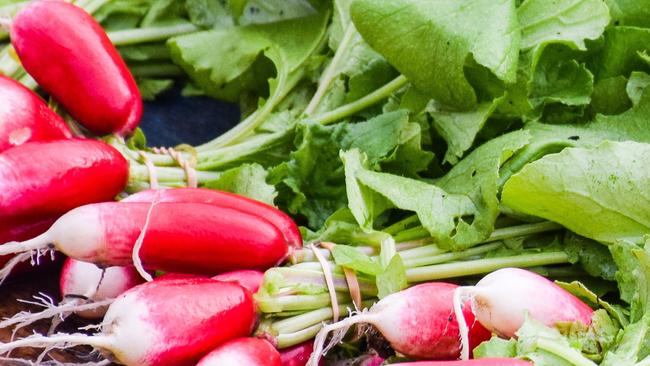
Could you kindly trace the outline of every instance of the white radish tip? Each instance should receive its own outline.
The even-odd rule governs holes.
[[[468,286],[463,287],[459,287],[454,290],[453,299],[453,307],[457,322],[458,322],[459,332],[461,344],[460,355],[460,360],[468,360],[469,358],[470,345],[469,344],[469,329],[467,325],[463,314],[462,307],[464,301],[469,294],[469,291],[474,287]]]

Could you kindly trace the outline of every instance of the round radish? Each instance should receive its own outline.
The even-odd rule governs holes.
[[[272,366],[282,366],[280,355],[276,349],[266,340],[255,338],[239,338],[223,344],[201,359],[197,366],[222,366],[231,365],[235,366],[239,365]]]
[[[74,118],[91,131],[98,134],[117,133],[123,135],[130,133],[138,126],[142,113],[142,102],[139,90],[133,77],[103,29],[92,16],[79,7],[63,1],[51,0],[33,1],[21,10],[13,20],[10,33],[11,41],[25,69],[45,91],[52,95]]]
[[[16,81],[7,77],[0,75],[0,121],[0,152],[12,147],[33,141],[45,141],[72,138],[72,133],[62,118],[49,108],[39,96]]]
[[[526,314],[538,321],[548,326],[554,326],[560,322],[580,322],[586,325],[590,324],[593,311],[589,306],[551,281],[537,274],[526,270],[515,268],[504,268],[491,273],[482,278],[475,286],[457,288],[454,301],[456,313],[460,313],[460,305],[464,298],[470,298],[471,309],[480,323],[489,330],[505,338],[511,338],[515,336],[515,332],[523,325]],[[463,344],[467,344],[466,332],[461,329]],[[469,350],[464,346],[462,358],[467,359]]]
[[[288,253],[288,246],[279,230],[266,220],[242,212],[203,203],[160,203],[156,204],[140,203],[106,202],[79,207],[62,216],[47,232],[31,240],[0,246],[0,255],[49,248],[55,248],[72,258],[97,264],[102,267],[131,265],[135,243],[140,239],[142,244],[137,254],[146,268],[166,271],[214,275],[222,272],[240,269],[267,269],[283,261]]]
[[[148,282],[137,286],[122,295],[111,304],[103,320],[101,334],[90,336],[79,334],[56,334],[48,337],[37,335],[0,345],[0,354],[22,347],[44,347],[55,346],[59,347],[86,344],[99,349],[109,358],[127,366],[194,366],[199,359],[220,345],[230,340],[249,335],[256,321],[254,306],[251,293],[238,285],[205,278],[194,278]]]
[[[340,335],[345,333],[350,326],[360,323],[368,323],[375,326],[397,352],[416,358],[441,359],[457,358],[461,348],[459,328],[453,308],[453,296],[457,286],[452,284],[444,283],[424,283],[390,295],[381,300],[368,311],[345,319],[337,323],[326,325],[318,334],[314,343],[314,351],[308,364],[312,366],[317,365],[320,358],[324,351],[323,347],[328,334],[333,331],[338,332],[333,339],[340,339]],[[472,321],[471,313],[467,310],[467,315],[462,315]],[[482,336],[484,332],[477,333]]]
[[[72,139],[47,142],[34,142],[15,147],[0,153],[0,222],[25,218],[58,216],[76,207],[90,203],[112,200],[127,184],[129,166],[123,156],[115,149],[109,145],[100,141],[90,140]]]
[[[293,220],[286,214],[276,208],[259,201],[231,193],[211,189],[199,188],[176,188],[174,189],[154,189],[142,191],[134,194],[123,200],[123,202],[151,202],[154,200],[161,202],[168,202],[205,203],[233,209],[261,217],[272,223],[281,231],[289,245],[296,248],[302,247],[302,238],[299,229]]]
[[[142,278],[134,268],[130,266],[117,266],[101,269],[94,264],[80,261],[68,257],[64,263],[60,277],[60,291],[64,302],[75,302],[80,303],[99,302],[117,297],[131,288],[143,282]],[[90,310],[74,312],[79,316],[90,319],[102,318],[108,306]]]

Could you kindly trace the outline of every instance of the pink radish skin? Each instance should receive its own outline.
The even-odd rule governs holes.
[[[391,364],[391,365],[410,366],[534,366],[530,362],[518,359],[502,358],[487,358],[483,359],[466,360],[450,361],[427,361],[411,362]]]
[[[217,275],[212,277],[212,279],[224,282],[233,282],[238,284],[250,291],[253,294],[257,293],[263,281],[264,273],[260,271],[252,270],[238,270]]]
[[[57,334],[48,337],[36,335],[9,343],[0,344],[0,354],[22,347],[71,346],[85,344],[98,348],[111,359],[128,366],[193,366],[205,355],[220,345],[232,339],[248,336],[252,331],[256,318],[253,301],[250,292],[238,285],[204,278],[195,278],[147,282],[133,288],[122,295],[111,304],[102,323],[102,332],[92,337],[82,334]]]
[[[279,230],[267,221],[242,212],[206,204],[192,203],[160,203],[156,204],[140,203],[107,202],[79,207],[65,214],[45,233],[33,239],[19,243],[0,245],[0,255],[53,247],[74,259],[93,263],[101,267],[130,265],[135,244],[147,224],[139,256],[146,268],[174,272],[212,275],[238,269],[254,269],[265,270],[283,261],[288,253],[288,246]]]
[[[175,188],[173,189],[155,189],[142,191],[134,194],[124,199],[123,202],[151,202],[155,200],[161,202],[205,203],[227,208],[233,209],[263,218],[275,225],[282,233],[289,245],[296,248],[302,248],[302,238],[298,227],[292,219],[286,214],[276,208],[259,201],[254,200],[243,196],[227,192],[210,189],[200,188]]]
[[[548,279],[532,272],[516,268],[504,268],[491,273],[482,278],[474,287],[460,287],[455,295],[455,305],[457,314],[464,298],[469,298],[471,302],[471,309],[477,319],[484,327],[502,337],[511,338],[515,336],[515,332],[524,324],[526,314],[545,325],[552,327],[561,322],[580,322],[586,325],[591,324],[593,310],[586,304]],[[463,359],[469,357],[467,347],[463,347]],[[461,331],[465,343],[467,334]]]
[[[134,268],[129,266],[123,267],[109,267],[105,269],[101,269],[94,264],[80,261],[68,258],[65,262],[60,275],[60,285],[61,295],[63,299],[68,301],[77,299],[84,300],[84,302],[97,302],[117,297],[131,288],[143,282],[143,280]],[[97,309],[78,312],[75,313],[83,318],[92,319],[96,319],[104,316],[107,307],[103,307]]]
[[[220,346],[210,353],[201,359],[197,366],[224,366],[228,365],[239,366],[249,365],[262,366],[282,366],[280,356],[277,350],[266,340],[255,338],[239,338],[228,342]]]
[[[328,334],[332,331],[342,332],[354,324],[363,323],[368,323],[375,326],[397,352],[416,358],[433,359],[450,359],[457,358],[460,353],[461,348],[459,328],[453,308],[453,296],[457,286],[452,284],[431,282],[418,285],[388,296],[381,300],[368,311],[348,318],[336,323],[325,326],[318,334],[314,343],[314,349],[308,365],[316,366],[323,352],[323,345]],[[472,323],[473,317],[470,311],[462,314],[466,322],[468,317]]]
[[[304,366],[308,363],[309,358],[313,351],[313,340],[309,340],[300,344],[284,349],[280,350],[280,355],[282,363],[282,366]],[[319,366],[323,365],[322,360],[319,362]]]

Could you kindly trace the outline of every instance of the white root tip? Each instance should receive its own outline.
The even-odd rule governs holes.
[[[467,325],[463,314],[462,307],[464,301],[469,294],[469,292],[472,287],[459,287],[454,291],[453,298],[453,306],[454,312],[458,323],[461,345],[460,360],[468,360],[469,358],[470,345],[469,344],[469,329]]]
[[[371,315],[366,312],[365,313],[353,315],[345,319],[338,322],[326,325],[319,331],[315,338],[313,351],[306,365],[307,366],[318,366],[320,358],[324,355],[333,347],[339,344],[349,329],[349,328],[358,323],[362,323],[367,321]],[[329,332],[335,332],[327,345],[325,345]]]
[[[8,261],[2,269],[0,269],[0,285],[3,283],[17,265],[30,259],[31,259],[32,255],[31,251],[16,254],[12,259]],[[9,244],[4,244],[7,245]]]
[[[144,225],[134,245],[132,253],[132,258],[133,264],[139,274],[148,282],[153,281],[153,277],[144,269],[141,259],[139,255],[141,249],[145,238],[154,208],[160,199],[161,191],[157,191],[155,196],[151,203],[150,207],[149,207]]]
[[[54,347],[62,349],[73,347],[79,345],[89,345],[98,348],[106,348],[110,343],[110,339],[105,336],[90,336],[83,334],[76,334],[59,333],[49,336],[45,336],[37,334],[7,343],[0,343],[0,355],[4,355],[15,349],[27,347],[36,348],[43,348]]]

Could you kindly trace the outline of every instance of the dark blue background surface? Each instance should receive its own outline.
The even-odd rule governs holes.
[[[226,131],[239,121],[239,111],[237,106],[219,101],[206,97],[182,97],[178,88],[159,96],[155,101],[145,103],[144,114],[140,127],[144,130],[149,146],[173,146],[183,143],[198,145],[214,138]]]

